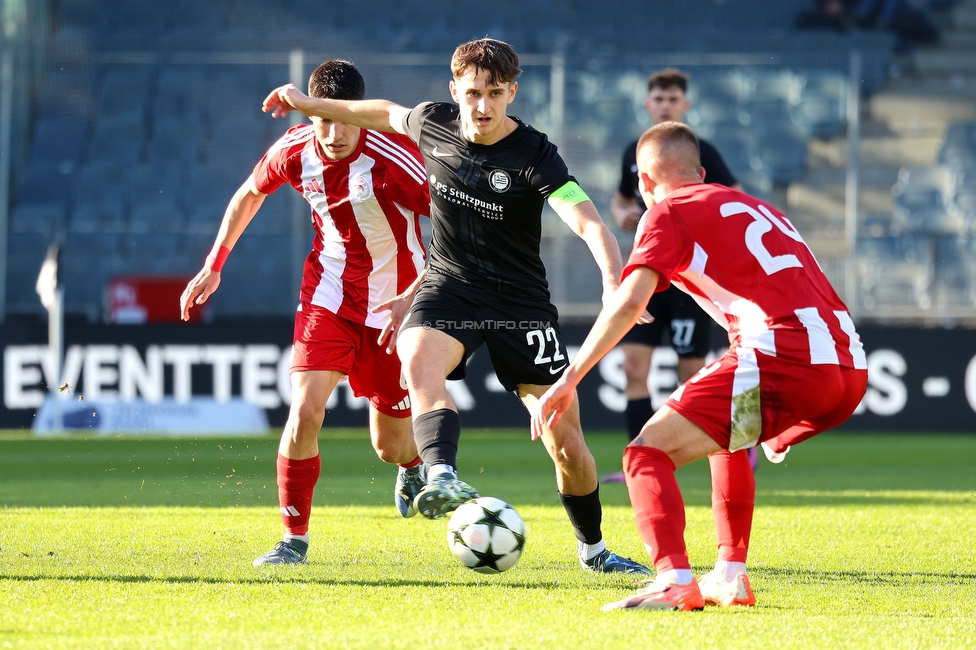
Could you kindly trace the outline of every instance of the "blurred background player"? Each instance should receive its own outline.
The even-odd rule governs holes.
[[[744,567],[752,516],[721,522],[742,545],[741,567],[726,561],[696,581],[692,573],[684,540],[684,503],[674,473],[677,468],[723,449],[733,451],[754,447],[762,441],[795,444],[844,422],[859,404],[867,385],[866,357],[849,312],[827,280],[808,247],[785,216],[759,200],[731,189],[704,183],[695,134],[685,125],[669,121],[651,128],[640,139],[637,152],[642,196],[652,207],[644,217],[619,290],[601,312],[571,366],[533,409],[533,431],[558,418],[570,406],[577,383],[620,339],[641,314],[651,294],[673,282],[697,299],[728,332],[730,347],[724,356],[681,386],[643,428],[624,452],[624,465],[637,527],[658,573],[654,581],[631,597],[606,605],[603,609],[700,609],[706,605],[751,606],[756,602]]]
[[[326,404],[337,383],[347,376],[353,393],[370,399],[369,424],[372,444],[381,460],[400,465],[393,499],[400,514],[406,518],[417,514],[412,501],[425,482],[425,472],[411,432],[410,398],[403,384],[399,359],[386,353],[378,341],[381,330],[390,320],[390,313],[373,313],[375,308],[409,289],[426,263],[420,232],[419,218],[429,213],[429,196],[423,162],[415,145],[408,138],[314,117],[312,123],[291,127],[267,152],[231,200],[206,265],[187,286],[181,298],[182,319],[188,320],[191,307],[204,303],[218,287],[224,261],[268,195],[287,183],[301,193],[311,206],[315,238],[305,264],[295,327],[291,370],[292,404],[280,443],[277,464],[279,504],[285,532],[282,542],[254,561],[254,565],[303,563],[307,559],[309,518],[314,489],[320,473],[318,437],[325,415]],[[310,96],[354,100],[365,97],[364,79],[354,65],[346,61],[331,60],[320,65],[310,76],[308,87]]]
[[[454,102],[425,102],[411,110],[387,101],[343,102],[307,98],[290,85],[279,87],[265,101],[265,109],[278,117],[292,110],[371,128],[407,134],[421,147],[430,181],[433,235],[429,267],[396,341],[414,405],[414,431],[420,453],[428,467],[428,484],[417,497],[416,506],[427,518],[440,518],[479,493],[457,477],[456,462],[461,426],[457,408],[446,387],[446,380],[464,378],[466,360],[485,343],[499,382],[528,404],[544,392],[569,364],[566,349],[559,336],[557,313],[551,302],[540,251],[542,209],[546,200],[565,223],[586,242],[601,272],[606,298],[616,289],[621,261],[617,242],[546,136],[506,113],[518,89],[519,57],[509,44],[486,37],[460,45],[452,55],[450,91]],[[647,573],[645,566],[608,551],[602,535],[602,508],[595,462],[586,445],[579,420],[578,403],[574,397],[571,413],[559,426],[539,432],[555,465],[559,497],[575,530],[579,559],[584,568],[599,572]]]
[[[712,320],[691,298],[674,286],[651,297],[648,308],[654,322],[635,325],[621,341],[626,387],[625,422],[629,439],[633,440],[654,412],[648,388],[648,381],[654,349],[660,344],[671,345],[678,357],[678,384],[683,383],[703,367],[709,349]],[[654,73],[647,80],[648,95],[643,105],[654,125],[668,121],[681,122],[691,105],[687,98],[688,76],[676,69],[668,68]],[[621,176],[618,188],[611,202],[611,211],[618,225],[625,231],[634,232],[646,208],[639,192],[635,141],[627,146],[622,157]],[[716,149],[706,141],[700,140],[702,166],[706,172],[705,182],[742,189]],[[601,478],[604,483],[624,483],[624,473],[620,471]]]

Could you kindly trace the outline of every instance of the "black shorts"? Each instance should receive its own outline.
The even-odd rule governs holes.
[[[622,338],[621,343],[641,344],[653,347],[662,346],[672,347],[680,358],[705,357],[709,350],[711,329],[714,321],[695,301],[692,297],[672,285],[665,290],[654,294],[648,304],[648,311],[655,319],[653,323],[636,325]]]
[[[443,331],[464,345],[464,356],[461,362],[446,378],[452,380],[464,379],[467,360],[482,344],[486,344],[497,378],[507,391],[514,391],[519,384],[551,385],[562,375],[569,362],[566,349],[560,337],[556,309],[548,300],[510,295],[473,286],[440,274],[428,274],[417,293],[413,305],[401,328],[421,327]]]

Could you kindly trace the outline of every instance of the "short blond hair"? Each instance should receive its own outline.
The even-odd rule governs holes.
[[[699,141],[693,131],[685,124],[679,122],[668,121],[656,125],[645,131],[638,141],[637,150],[637,159],[639,168],[643,170],[641,163],[642,159],[646,158],[646,151],[653,149],[656,153],[655,159],[658,164],[664,164],[669,172],[691,172],[700,173],[701,166]]]

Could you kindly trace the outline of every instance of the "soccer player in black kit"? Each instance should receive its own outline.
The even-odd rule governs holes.
[[[344,101],[308,98],[291,84],[277,88],[265,99],[264,110],[279,118],[294,109],[304,114],[372,129],[406,134],[419,145],[427,167],[433,232],[428,267],[422,282],[387,305],[392,313],[391,327],[384,331],[400,354],[411,398],[417,447],[428,468],[427,484],[415,499],[416,508],[427,518],[440,518],[479,494],[456,476],[456,461],[461,422],[445,381],[464,377],[466,359],[485,343],[500,383],[529,405],[557,379],[568,364],[540,255],[541,217],[544,201],[585,241],[601,271],[605,298],[617,288],[621,269],[619,245],[546,136],[506,113],[518,90],[519,58],[510,45],[487,37],[460,45],[452,56],[450,92],[455,103],[425,102],[411,110],[385,100]],[[575,531],[581,566],[597,572],[649,573],[646,566],[608,551],[602,537],[602,510],[595,462],[583,439],[577,401],[556,427],[545,429],[541,436],[555,466],[558,493]]]

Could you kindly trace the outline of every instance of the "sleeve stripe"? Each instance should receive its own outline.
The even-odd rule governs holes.
[[[402,168],[419,183],[426,183],[426,171],[422,164],[404,148],[385,137],[379,135],[372,131],[367,131],[367,143],[378,153],[389,159]]]
[[[266,155],[270,157],[279,151],[289,148],[297,144],[303,143],[309,139],[313,132],[310,124],[307,128],[302,128],[290,133],[286,133],[269,148]]]

